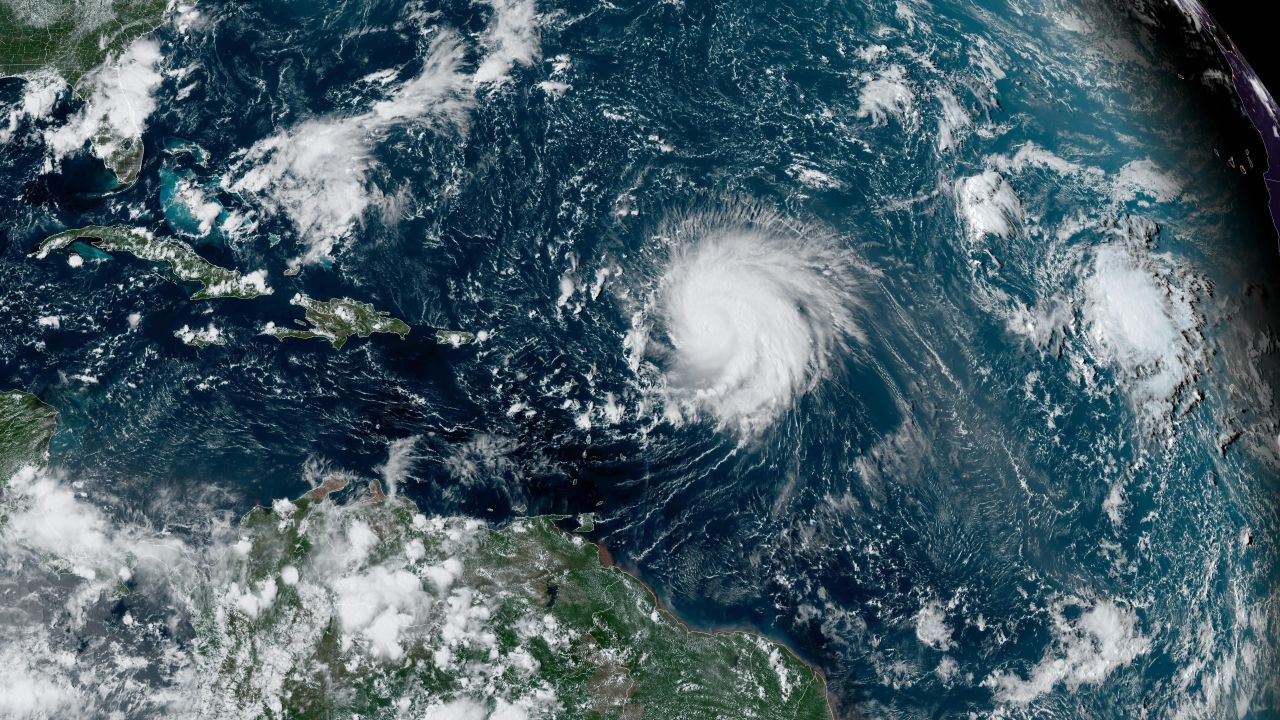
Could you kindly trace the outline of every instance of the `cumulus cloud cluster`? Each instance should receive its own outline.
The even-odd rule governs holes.
[[[64,124],[46,131],[45,141],[55,161],[79,150],[88,142],[94,155],[111,166],[112,159],[139,149],[131,146],[139,144],[148,118],[155,108],[154,94],[162,79],[159,68],[162,58],[159,43],[152,39],[144,37],[133,42],[120,56],[98,68],[83,79],[78,86],[85,102],[78,112]]]
[[[1011,186],[999,172],[989,169],[979,174],[956,181],[956,195],[960,214],[972,243],[987,235],[992,235],[1004,238],[1010,237],[1024,220],[1025,215],[1021,202]]]
[[[998,671],[987,677],[983,684],[993,690],[998,701],[1021,705],[1027,704],[1061,684],[1072,691],[1085,684],[1100,684],[1116,669],[1126,666],[1150,650],[1151,640],[1139,631],[1136,612],[1107,599],[1089,603],[1077,599],[1064,599],[1056,603],[1052,611],[1053,644],[1025,678],[1012,672]],[[1075,619],[1070,619],[1066,611],[1072,607],[1084,609]]]
[[[461,69],[464,58],[463,46],[452,33],[442,33],[432,44],[420,75],[403,84],[390,98],[374,104],[368,112],[353,116],[316,118],[258,141],[245,153],[227,186],[231,191],[254,194],[267,209],[286,215],[309,247],[299,262],[313,262],[330,257],[337,242],[353,230],[375,195],[369,181],[372,146],[385,131],[398,124],[414,121],[457,124],[466,102],[466,77]]]
[[[374,167],[373,150],[392,128],[407,124],[425,125],[440,131],[465,129],[467,110],[473,105],[477,91],[502,85],[515,65],[532,63],[538,52],[536,7],[530,0],[493,0],[490,24],[480,39],[484,54],[474,73],[465,72],[469,49],[461,36],[442,29],[431,42],[421,72],[361,114],[316,117],[258,141],[242,155],[227,182],[227,189],[256,196],[265,208],[288,217],[308,249],[293,264],[313,263],[332,258],[336,246],[362,222],[367,209],[383,196],[370,177]]]
[[[67,90],[67,85],[61,77],[51,72],[41,72],[27,77],[20,103],[9,110],[6,122],[0,126],[0,144],[8,143],[12,140],[21,122],[28,119],[42,118],[50,113],[59,97]]]
[[[1114,243],[1098,247],[1094,253],[1090,274],[1084,284],[1082,308],[1089,342],[1095,357],[1118,370],[1125,378],[1134,400],[1150,414],[1161,415],[1169,411],[1171,402],[1195,373],[1203,350],[1200,328],[1204,321],[1196,308],[1199,284],[1195,277],[1130,244]]]
[[[465,706],[482,718],[524,718],[550,711],[557,702],[553,691],[535,676],[539,664],[523,645],[534,637],[558,647],[568,644],[567,631],[542,612],[501,624],[519,636],[519,647],[499,646],[495,616],[501,599],[468,574],[467,566],[486,527],[480,521],[423,516],[408,503],[389,498],[382,503],[321,504],[303,513],[297,503],[278,499],[271,510],[234,526],[214,524],[211,537],[181,539],[162,530],[113,519],[85,499],[61,474],[26,466],[6,482],[0,500],[0,592],[22,598],[21,587],[41,586],[40,603],[29,610],[67,619],[56,628],[24,615],[23,602],[0,616],[0,683],[0,715],[17,717],[107,714],[123,706],[171,717],[238,718],[277,714],[289,703],[289,684],[324,670],[311,661],[328,633],[332,633],[345,672],[374,673],[403,666],[411,649],[474,693],[408,692],[402,699],[429,716]],[[109,641],[69,650],[65,640],[101,619],[126,584],[144,586],[146,601],[159,616],[114,618],[91,634]],[[196,632],[184,642],[173,629],[189,622]],[[499,676],[512,682],[508,689],[485,686]],[[226,674],[230,667],[252,668],[252,672]]]
[[[861,118],[870,118],[875,125],[884,125],[891,117],[901,121],[908,117],[913,109],[915,101],[914,93],[907,80],[905,68],[895,64],[887,67],[875,74],[867,74],[863,76],[864,83],[860,92],[857,116]]]

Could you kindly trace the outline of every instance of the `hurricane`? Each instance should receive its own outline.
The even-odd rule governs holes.
[[[632,345],[648,352],[660,369],[666,416],[676,422],[705,417],[748,438],[757,436],[779,418],[799,396],[813,389],[828,373],[836,356],[860,333],[853,314],[858,298],[854,255],[841,247],[836,236],[818,227],[783,218],[767,210],[749,207],[682,216],[671,222],[662,234],[672,246],[648,310],[640,327],[647,340],[651,334],[656,342]]]
[[[1280,199],[1280,104],[1199,0],[948,0],[585,2],[562,0],[183,0],[0,0],[0,714],[8,718],[479,720],[750,718],[759,720],[1181,718],[1280,720]]]

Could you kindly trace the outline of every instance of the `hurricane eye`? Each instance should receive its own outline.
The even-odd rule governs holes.
[[[703,215],[683,222],[682,243],[674,247],[663,270],[653,319],[669,339],[672,352],[666,363],[664,380],[669,402],[751,437],[768,426],[803,392],[824,375],[831,359],[855,332],[852,311],[857,302],[852,266],[836,239],[818,231],[808,235],[793,223],[782,223],[766,212]]]

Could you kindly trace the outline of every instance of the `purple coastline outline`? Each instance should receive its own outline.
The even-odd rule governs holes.
[[[1231,69],[1231,75],[1236,94],[1251,122],[1261,137],[1265,151],[1267,168],[1263,176],[1269,199],[1268,204],[1273,226],[1280,242],[1280,106],[1232,40],[1198,0],[1174,0],[1178,6],[1206,39],[1212,41]]]

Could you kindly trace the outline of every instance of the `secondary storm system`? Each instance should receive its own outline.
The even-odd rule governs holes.
[[[1261,175],[1278,163],[1259,139],[1280,137],[1280,109],[1194,0],[409,0],[0,1],[0,509],[0,717],[453,720],[683,720],[1275,718],[1279,708],[1280,350],[1275,315],[1280,259]]]

